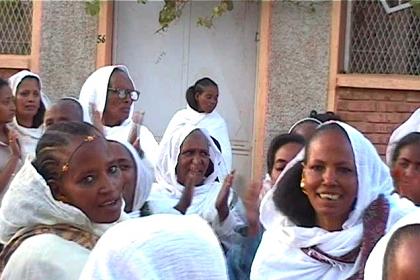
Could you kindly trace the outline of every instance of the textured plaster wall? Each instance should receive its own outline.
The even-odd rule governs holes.
[[[81,1],[43,1],[42,16],[40,75],[43,80],[44,92],[53,99],[55,99],[65,96],[78,96],[83,83],[90,73],[95,70],[96,54],[96,49],[97,17],[93,17],[85,13],[85,3]]]
[[[268,99],[266,147],[272,137],[281,132],[287,132],[288,128],[296,121],[307,116],[312,109],[319,111],[325,111],[327,107],[327,96],[329,65],[331,2],[318,2],[313,5],[314,12],[307,2],[294,3],[277,1],[273,3],[272,16],[272,38],[270,58],[270,86]]]

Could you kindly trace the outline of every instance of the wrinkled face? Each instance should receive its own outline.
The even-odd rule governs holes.
[[[39,81],[36,78],[28,77],[23,79],[17,88],[16,95],[16,113],[18,118],[21,116],[29,117],[33,118],[37,113],[40,107],[41,98]]]
[[[271,180],[273,184],[275,183],[278,177],[284,169],[289,162],[296,156],[298,152],[302,149],[303,145],[302,145],[298,143],[288,143],[282,146],[276,151],[274,164],[270,174]]]
[[[139,210],[137,209],[132,209],[133,205],[134,198],[136,186],[136,180],[137,178],[136,173],[136,169],[134,161],[128,150],[121,144],[116,142],[110,142],[111,146],[111,150],[116,160],[121,171],[122,178],[124,183],[123,188],[123,197],[126,203],[125,208],[125,212],[130,212],[134,210]]]
[[[315,132],[318,126],[318,124],[312,121],[307,121],[298,125],[293,129],[292,133],[295,134],[301,135],[305,140],[306,141],[308,141]]]
[[[9,86],[4,86],[0,88],[0,124],[2,124],[7,123],[12,121],[15,114],[16,107],[15,106],[12,91]]]
[[[72,104],[59,104],[61,105],[56,105],[52,106],[49,110],[46,111],[44,118],[44,124],[47,128],[48,127],[56,123],[74,121],[78,122],[82,122],[83,118],[82,114],[78,108]]]
[[[195,186],[203,184],[205,177],[206,172],[209,166],[210,159],[209,156],[209,144],[207,139],[203,133],[198,130],[196,130],[187,136],[181,146],[177,164],[176,169],[177,180],[182,186],[191,185]]]
[[[118,94],[112,91],[108,90],[107,94],[107,98],[105,108],[103,114],[103,121],[104,125],[109,126],[114,126],[119,125],[126,120],[129,116],[130,111],[131,107],[133,101],[131,99],[129,95],[127,95],[122,99],[118,97]],[[115,71],[110,78],[110,83],[109,88],[118,89],[130,90],[134,90],[134,87],[128,76],[125,72],[119,71]]]
[[[420,144],[414,143],[409,145],[402,147],[398,157],[393,165],[392,173],[396,187],[396,188],[401,196],[406,197],[411,200],[416,204],[420,203]]]
[[[70,156],[69,168],[64,174],[56,192],[56,197],[62,197],[62,200],[80,209],[92,221],[96,223],[109,223],[114,222],[120,217],[122,204],[122,192],[123,180],[117,162],[112,154],[108,152],[110,148],[109,143],[104,139],[100,137],[89,143],[84,143],[76,150],[82,140],[74,140],[70,146],[69,151],[76,151]]]
[[[217,87],[213,86],[208,86],[206,87],[205,87],[204,91],[200,93],[196,93],[195,98],[197,103],[200,110],[206,113],[210,113],[216,108],[218,101],[218,91]]]
[[[420,241],[418,237],[413,236],[402,240],[400,244],[396,249],[395,255],[393,262],[388,264],[387,272],[388,270],[388,276],[386,280],[418,280],[420,273],[420,266],[418,265],[418,261],[420,257]]]
[[[305,189],[310,202],[315,211],[318,225],[322,227],[324,223],[339,225],[340,228],[347,219],[356,198],[358,185],[356,168],[352,148],[349,141],[345,135],[340,131],[331,129],[324,131],[309,143],[307,159],[303,172]]]

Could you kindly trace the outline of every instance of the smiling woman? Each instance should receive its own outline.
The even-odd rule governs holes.
[[[274,191],[269,192],[261,207],[261,221],[266,230],[252,266],[251,279],[363,279],[364,266],[369,255],[376,243],[389,229],[397,221],[406,214],[416,209],[408,200],[402,200],[396,195],[391,196],[393,185],[389,170],[378,154],[373,145],[359,132],[349,125],[339,122],[330,122],[320,126],[306,146],[304,155],[298,154],[300,161],[286,171]]]

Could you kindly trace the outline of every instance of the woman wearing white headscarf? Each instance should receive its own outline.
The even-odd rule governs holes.
[[[264,199],[261,208],[260,220],[266,230],[252,266],[251,279],[299,279],[303,280],[328,279],[363,279],[363,273],[366,260],[374,245],[393,224],[406,214],[416,209],[412,203],[395,195],[390,195],[393,190],[393,183],[387,167],[382,161],[372,144],[359,132],[349,125],[339,122],[329,122],[320,126],[307,145],[305,153],[298,154],[304,165],[299,162],[284,173],[275,190],[270,191]]]
[[[99,117],[105,136],[124,141],[128,141],[130,132],[135,124],[132,119],[134,108],[134,103],[139,97],[139,92],[135,90],[135,85],[126,66],[122,65],[114,65],[99,68],[89,76],[82,87],[79,98],[80,102],[84,108],[89,108],[89,110],[95,110],[99,113]],[[140,146],[144,153],[145,158],[149,161],[152,167],[155,162],[158,145],[151,131],[145,125],[140,125],[139,132],[140,136]],[[92,119],[92,124],[96,121]]]
[[[234,194],[230,188],[232,184],[233,175],[228,175],[223,184],[215,179],[220,178],[220,169],[224,169],[222,156],[209,135],[204,129],[191,126],[185,126],[173,132],[172,136],[161,143],[157,164],[155,170],[156,183],[152,184],[152,191],[148,201],[152,213],[197,214],[210,223],[225,246],[229,247],[236,235],[235,230],[243,224],[238,207],[235,207]],[[195,139],[200,138],[191,146],[186,147],[187,140]],[[184,163],[184,157],[189,158],[186,166]],[[188,178],[192,178],[190,183]],[[198,154],[201,158],[197,159]]]
[[[34,158],[36,145],[42,135],[44,130],[43,121],[44,114],[50,103],[48,98],[42,91],[42,83],[40,77],[36,74],[26,70],[22,70],[9,78],[9,83],[16,100],[16,115],[12,124],[18,134],[22,153],[22,158],[30,157],[31,159]]]
[[[123,222],[112,228],[103,235],[93,250],[83,271],[80,280],[90,280],[94,279],[101,280],[161,280],[194,280],[198,279],[221,280],[228,280],[223,253],[216,237],[205,221],[195,215],[189,216],[177,216],[161,214]]]
[[[222,154],[226,167],[229,172],[232,168],[232,150],[229,137],[227,125],[222,116],[215,110],[218,102],[218,86],[214,81],[209,78],[203,78],[195,82],[193,86],[189,87],[186,93],[187,107],[175,113],[168,125],[162,138],[162,142],[176,130],[186,125],[195,126],[206,129],[211,136],[216,139],[220,147],[218,147]]]

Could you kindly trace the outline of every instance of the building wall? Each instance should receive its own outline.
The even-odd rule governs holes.
[[[65,96],[78,96],[82,85],[85,80],[95,69],[96,55],[97,17],[92,17],[85,12],[85,3],[82,1],[43,1],[42,8],[41,52],[40,55],[40,75],[43,81],[44,92],[53,99],[55,99]]]
[[[380,155],[384,156],[389,138],[392,131],[408,118],[416,109],[420,107],[420,91],[411,91],[385,90],[358,88],[339,88],[337,91],[337,111],[343,120],[354,126],[367,136],[376,147]]]
[[[267,146],[272,137],[281,132],[286,132],[291,125],[301,118],[308,116],[311,110],[325,111],[327,107],[327,91],[328,87],[330,35],[331,5],[329,1],[315,3],[312,7],[305,0],[297,4],[290,1],[274,1],[272,9],[272,28],[269,79],[270,83],[268,99],[265,146]]]

